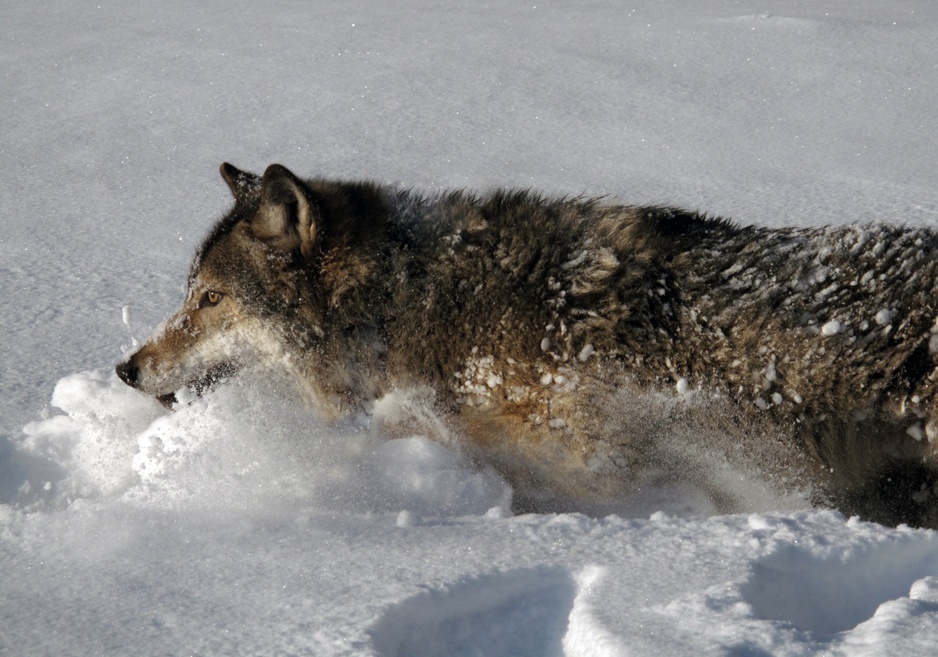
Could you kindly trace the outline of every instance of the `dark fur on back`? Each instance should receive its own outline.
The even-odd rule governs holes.
[[[546,487],[581,497],[613,497],[661,478],[708,479],[705,471],[690,472],[677,451],[657,438],[670,420],[658,411],[672,398],[695,397],[668,417],[688,416],[692,443],[753,462],[772,476],[787,476],[815,490],[816,500],[884,522],[938,525],[935,398],[938,373],[938,235],[929,230],[880,225],[801,229],[747,227],[671,208],[623,206],[582,199],[550,199],[528,192],[417,194],[366,183],[299,179],[275,164],[262,178],[222,165],[237,204],[200,247],[190,278],[190,300],[171,323],[199,325],[199,330],[166,330],[118,369],[129,384],[163,396],[209,367],[272,353],[291,369],[317,405],[332,417],[373,408],[375,401],[394,390],[427,389],[436,409],[473,454],[501,469],[528,500]],[[255,345],[253,353],[206,347],[237,326],[240,341]],[[223,310],[208,309],[195,298],[221,287]],[[621,422],[623,408],[634,409],[635,423]]]

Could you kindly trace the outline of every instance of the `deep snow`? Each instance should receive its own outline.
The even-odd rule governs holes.
[[[408,2],[53,2],[0,4],[3,70],[0,210],[0,654],[679,655],[931,654],[938,639],[938,533],[904,528],[888,529],[753,493],[751,514],[706,518],[692,516],[702,508],[669,491],[653,491],[617,516],[510,515],[510,489],[492,472],[474,469],[457,450],[416,436],[389,442],[354,420],[330,428],[312,417],[279,382],[241,381],[170,414],[117,381],[111,366],[176,305],[194,247],[229,200],[216,168],[224,160],[258,171],[277,160],[301,174],[375,178],[420,188],[522,186],[560,194],[609,194],[625,201],[672,203],[766,225],[812,225],[874,219],[938,227],[938,6],[931,2],[527,2],[486,3]],[[419,401],[401,397],[388,403],[419,410]]]

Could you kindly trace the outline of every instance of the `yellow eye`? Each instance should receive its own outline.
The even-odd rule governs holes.
[[[212,290],[210,290],[204,293],[199,305],[200,307],[213,306],[217,305],[220,301],[223,296],[222,293]]]

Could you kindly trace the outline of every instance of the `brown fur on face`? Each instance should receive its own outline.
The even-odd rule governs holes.
[[[244,318],[240,316],[238,306],[230,294],[223,292],[224,284],[212,285],[200,280],[197,284],[191,287],[183,306],[165,322],[161,330],[118,368],[118,373],[128,383],[168,404],[173,401],[173,393],[183,385],[193,386],[200,390],[206,388],[214,381],[234,372],[238,367],[237,361],[228,359],[226,353],[217,347],[212,354],[207,346],[227,339],[232,328],[244,323]]]
[[[938,235],[928,230],[879,225],[802,229],[744,227],[671,208],[624,206],[577,199],[546,199],[527,192],[499,192],[481,197],[459,192],[429,197],[367,183],[300,179],[278,164],[259,177],[225,164],[221,171],[236,201],[230,213],[215,226],[195,257],[187,300],[165,328],[117,369],[125,381],[149,394],[164,395],[223,369],[258,363],[291,371],[316,407],[331,417],[374,410],[376,400],[396,390],[427,389],[445,430],[462,437],[473,456],[497,466],[533,507],[551,491],[598,504],[660,481],[687,479],[710,493],[720,511],[737,508],[719,485],[720,462],[756,469],[783,487],[810,487],[817,501],[884,522],[938,525],[938,307]],[[224,293],[217,305],[199,305],[208,290]]]

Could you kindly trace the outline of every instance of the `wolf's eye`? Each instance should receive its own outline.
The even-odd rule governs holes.
[[[199,303],[199,307],[202,308],[209,306],[214,306],[219,303],[223,295],[219,292],[213,290],[209,290],[204,293]]]

